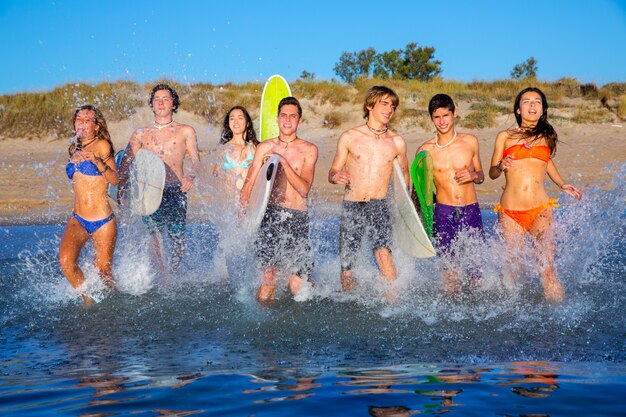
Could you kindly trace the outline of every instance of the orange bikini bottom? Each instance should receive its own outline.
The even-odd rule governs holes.
[[[494,212],[502,212],[519,224],[524,230],[528,232],[534,223],[538,215],[546,209],[549,208],[557,208],[561,206],[557,202],[558,198],[553,198],[543,205],[527,210],[511,210],[502,208],[500,204],[496,204],[494,208]]]

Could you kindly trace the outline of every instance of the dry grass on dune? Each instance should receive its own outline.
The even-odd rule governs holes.
[[[159,82],[170,84],[181,96],[181,109],[199,116],[210,125],[219,125],[223,116],[229,108],[241,104],[249,110],[253,118],[257,118],[263,85],[258,83],[212,85],[207,83],[184,84],[170,80],[159,80],[153,83],[141,85],[130,81],[105,82],[94,85],[75,82],[49,91],[0,96],[0,139],[17,138],[45,138],[66,136],[71,132],[70,119],[74,109],[83,104],[94,104],[103,111],[108,121],[112,122],[126,119],[133,115],[138,107],[145,106],[152,86]],[[418,126],[427,129],[430,121],[426,110],[429,98],[438,93],[447,93],[468,110],[461,115],[460,124],[469,129],[482,129],[495,126],[497,116],[511,112],[512,100],[519,91],[529,85],[529,81],[504,80],[463,82],[438,78],[430,81],[357,79],[353,86],[335,82],[297,80],[291,84],[293,96],[306,100],[314,106],[314,111],[323,116],[321,127],[337,129],[351,119],[336,113],[347,105],[356,112],[360,112],[364,95],[371,86],[383,84],[393,89],[399,94],[401,101],[394,124],[407,127]],[[573,78],[565,78],[554,82],[531,82],[546,93],[553,109],[553,120],[558,123],[569,124],[620,122],[626,118],[626,83],[611,83],[599,88],[593,84],[581,84]]]

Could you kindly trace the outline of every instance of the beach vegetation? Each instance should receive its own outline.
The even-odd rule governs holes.
[[[394,79],[403,80],[414,80],[427,81],[433,79],[441,73],[441,62],[434,59],[435,47],[420,47],[416,42],[411,42],[403,49],[392,50],[378,53],[374,48],[370,48],[356,52],[343,52],[334,68],[335,73],[347,83],[352,84],[360,78],[374,78],[384,80]]]
[[[536,79],[538,70],[537,61],[534,57],[531,56],[521,63],[514,66],[510,74],[512,78],[516,80],[529,79]]]
[[[509,113],[508,107],[491,102],[478,102],[476,103],[472,103],[470,107],[470,111],[467,116],[461,118],[461,125],[466,128],[471,129],[480,129],[492,127],[495,125],[496,117],[499,115],[505,115]]]
[[[315,82],[298,79],[291,85],[292,93],[299,99],[309,99],[320,105],[326,104],[339,105],[351,101],[356,93],[352,87],[348,85],[342,84],[336,82],[322,81]]]
[[[394,119],[406,126],[413,125],[429,129],[430,119],[425,112],[429,99],[437,93],[448,93],[460,107],[470,109],[466,115],[461,114],[460,124],[467,128],[477,129],[493,126],[499,115],[512,113],[512,100],[520,90],[529,86],[539,87],[546,93],[552,108],[557,110],[564,123],[601,123],[624,118],[626,110],[626,83],[610,83],[599,88],[594,85],[584,90],[576,79],[565,78],[552,82],[507,79],[507,80],[463,82],[436,77],[426,81],[417,79],[403,80],[396,78],[383,79],[371,77],[356,77],[352,85],[335,81],[298,79],[290,84],[295,97],[308,101],[311,112],[326,116],[338,112],[360,112],[364,95],[371,86],[383,84],[391,88],[400,96],[400,104]],[[235,105],[241,105],[247,108],[253,118],[258,118],[263,85],[259,82],[214,84],[206,83],[183,83],[165,79],[143,84],[128,81],[106,82],[96,84],[70,83],[46,92],[28,92],[0,96],[0,138],[35,138],[48,140],[72,134],[71,118],[75,109],[84,104],[93,104],[102,110],[109,123],[129,119],[139,108],[148,106],[149,91],[157,83],[163,82],[169,84],[178,92],[181,101],[180,110],[198,115],[210,124],[218,125],[228,109]],[[339,126],[344,119],[325,117],[327,127]]]

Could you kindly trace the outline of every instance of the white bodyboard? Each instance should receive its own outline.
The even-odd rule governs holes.
[[[129,172],[129,201],[131,210],[134,214],[144,216],[152,214],[159,208],[162,198],[166,175],[165,166],[161,158],[153,152],[144,149],[140,149],[135,156]]]
[[[247,230],[250,235],[254,236],[265,214],[278,168],[279,162],[279,156],[273,155],[265,162],[260,171],[253,186],[251,193],[247,211]]]
[[[408,254],[416,258],[426,258],[435,256],[436,252],[426,232],[414,206],[408,191],[405,179],[397,159],[393,163],[391,207],[392,209],[392,226],[395,237],[400,248]]]

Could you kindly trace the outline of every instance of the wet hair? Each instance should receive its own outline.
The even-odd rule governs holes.
[[[372,86],[366,94],[364,102],[363,109],[364,114],[363,118],[367,119],[369,115],[369,111],[374,107],[376,103],[382,100],[383,98],[388,97],[391,99],[392,105],[396,108],[399,106],[400,100],[398,95],[391,89],[387,87],[383,86]]]
[[[235,110],[240,110],[243,112],[246,122],[246,128],[243,134],[243,138],[246,143],[251,143],[255,146],[259,144],[255,130],[253,124],[251,117],[248,112],[244,107],[240,106],[233,106],[226,114],[223,122],[223,126],[221,135],[220,144],[225,144],[230,141],[233,137],[233,133],[229,125],[229,121],[231,113]]]
[[[452,99],[449,95],[445,94],[435,94],[431,99],[428,106],[428,110],[431,117],[435,111],[441,108],[449,109],[453,114],[455,110],[455,105]]]
[[[298,100],[294,97],[285,97],[279,102],[277,115],[280,114],[280,111],[283,106],[288,105],[296,105],[299,117],[300,118],[302,118],[302,108]]]
[[[548,103],[545,94],[539,89],[535,87],[528,87],[521,91],[517,96],[514,103],[514,113],[518,126],[521,126],[522,122],[522,118],[518,111],[520,107],[521,99],[524,94],[528,92],[534,92],[540,95],[542,102],[542,108],[543,112],[536,125],[531,129],[525,129],[521,134],[520,139],[526,139],[531,143],[544,138],[551,152],[551,155],[555,153],[558,140],[558,136],[554,128],[548,121]]]
[[[153,87],[150,95],[149,104],[152,109],[154,97],[157,91],[166,90],[171,94],[173,101],[173,108],[171,112],[176,113],[179,107],[180,103],[179,96],[173,88],[166,84],[161,83]]]
[[[73,116],[72,123],[73,130],[75,127],[76,120],[80,112],[86,110],[94,112],[95,118],[95,122],[98,127],[94,136],[98,139],[106,140],[109,144],[111,150],[110,155],[114,155],[114,148],[104,115],[99,109],[92,105],[84,105],[78,108],[77,108]],[[67,150],[70,156],[77,150],[82,149],[82,141],[80,138],[77,143],[72,143]]]

